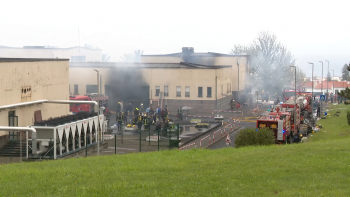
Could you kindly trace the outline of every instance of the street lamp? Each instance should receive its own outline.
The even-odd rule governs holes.
[[[332,70],[333,71],[333,75],[332,84],[333,82],[332,92],[334,95],[334,70]]]
[[[297,99],[296,94],[296,66],[290,66],[290,67],[295,69],[295,95],[294,102],[295,100],[294,105],[295,108],[294,113],[294,131],[298,130],[296,128],[297,123],[296,118],[297,116],[296,115],[297,111],[296,100]]]
[[[323,96],[323,62],[321,61],[318,62],[322,63],[322,72],[321,85],[321,92]],[[321,110],[319,111],[322,111],[323,107],[322,109],[322,105],[323,101],[320,101],[321,105]]]
[[[99,128],[100,122],[99,124],[100,118],[100,105],[99,107],[100,102],[98,102],[98,124],[97,126],[95,125],[97,135],[97,156],[99,156],[99,140],[100,142],[99,135],[100,137],[99,132]],[[99,70],[95,69],[93,69],[96,73],[97,71],[97,83],[98,95],[100,95],[100,82],[99,77],[100,79]]]
[[[239,102],[239,66],[238,57],[237,59],[238,73],[238,89],[237,98],[237,102]]]
[[[312,118],[313,116],[313,102],[314,98],[313,91],[314,84],[313,77],[314,64],[310,62],[307,63],[312,64],[312,97],[311,104],[311,108]]]
[[[327,103],[328,101],[328,96],[329,98],[328,89],[328,78],[327,79]],[[324,60],[328,63],[328,67],[327,76],[328,77],[329,69],[329,61],[328,60]]]

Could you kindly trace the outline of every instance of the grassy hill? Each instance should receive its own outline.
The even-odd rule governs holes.
[[[5,165],[0,166],[0,196],[122,196],[250,196],[350,196],[350,190],[350,140],[349,135],[340,135],[350,128],[341,122],[346,122],[345,117],[333,117],[320,121],[327,132],[317,132],[311,138],[312,143],[287,145],[279,145],[264,147],[250,147],[237,149],[229,148],[217,150],[201,150],[177,151],[179,150],[146,153],[73,159]],[[334,124],[344,129],[340,131],[329,122],[340,120]],[[340,113],[345,116],[345,109]]]

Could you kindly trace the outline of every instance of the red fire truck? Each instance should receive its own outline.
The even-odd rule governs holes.
[[[109,112],[108,105],[109,97],[104,95],[92,94],[85,94],[87,95],[82,95],[70,96],[70,100],[91,101],[96,101],[98,102],[100,107],[105,107],[104,114],[105,115]],[[93,110],[93,106],[88,104],[70,104],[70,110],[72,113],[76,113],[82,111],[89,112]]]

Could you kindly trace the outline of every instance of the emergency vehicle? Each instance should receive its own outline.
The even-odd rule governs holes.
[[[109,97],[104,95],[92,94],[85,94],[87,95],[82,95],[70,96],[70,100],[90,101],[94,101],[98,102],[100,107],[105,107],[104,113],[105,117],[106,115],[109,111],[108,105],[109,103]],[[82,111],[88,112],[93,111],[93,106],[89,104],[70,104],[70,110],[72,113],[76,113]]]

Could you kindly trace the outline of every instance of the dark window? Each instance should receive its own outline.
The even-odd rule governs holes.
[[[164,96],[169,96],[168,86],[164,86]]]
[[[202,97],[203,95],[203,88],[202,87],[198,87],[198,97]]]
[[[71,62],[86,62],[86,57],[84,56],[71,56]]]
[[[207,97],[212,97],[212,91],[211,87],[207,87]]]
[[[190,88],[191,87],[187,86],[185,88],[185,97],[190,97]]]
[[[159,96],[160,90],[160,86],[156,86],[155,89],[156,89],[155,96]]]
[[[87,94],[92,93],[98,93],[97,86],[98,85],[86,85],[86,92]]]
[[[78,85],[76,83],[74,86],[74,95],[78,95],[79,94],[78,91]]]
[[[177,97],[181,97],[181,86],[177,86],[176,89],[176,95]]]

